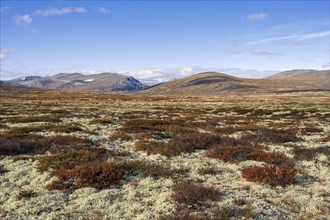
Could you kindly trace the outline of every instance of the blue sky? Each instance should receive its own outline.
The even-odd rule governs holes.
[[[211,70],[219,71],[243,77],[261,77],[277,71],[301,68],[329,69],[329,1],[170,1],[5,1],[1,0],[1,80],[27,75],[49,75],[61,72],[97,73],[107,71],[129,74],[143,81],[152,81],[156,82],[189,75],[194,73]]]

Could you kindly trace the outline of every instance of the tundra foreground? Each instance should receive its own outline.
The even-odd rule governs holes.
[[[115,95],[84,93],[72,93],[12,88],[1,89],[0,124],[0,218],[5,219],[248,219],[326,219],[329,215],[330,175],[329,161],[330,145],[330,122],[329,93],[303,93],[251,95],[236,95],[212,97],[186,97]]]

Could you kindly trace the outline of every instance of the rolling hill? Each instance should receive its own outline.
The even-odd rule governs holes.
[[[288,72],[279,73],[264,79],[250,79],[240,78],[221,73],[213,72],[208,72],[196,74],[191,76],[166,82],[152,87],[138,93],[153,95],[215,95],[223,93],[256,93],[263,92],[261,93],[291,92],[323,91],[330,91],[329,80],[325,80],[329,77],[329,71],[314,71],[318,73],[314,75],[309,70],[307,75],[306,71],[300,71],[297,73],[296,71],[287,71]],[[290,75],[294,72],[295,76],[294,77],[286,78],[283,76]]]
[[[286,71],[267,77],[267,79],[275,80],[296,81],[303,83],[308,83],[312,85],[314,84],[316,87],[319,86],[324,86],[330,88],[330,70],[319,70],[301,69],[298,69],[294,70]]]

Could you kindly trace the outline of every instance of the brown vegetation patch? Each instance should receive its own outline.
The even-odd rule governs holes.
[[[207,149],[212,146],[219,144],[222,140],[220,136],[208,133],[203,133],[193,132],[195,133],[190,133],[178,136],[177,136],[169,142],[167,146],[169,150],[167,154],[167,155],[172,156],[178,155],[182,153],[191,153],[197,150]]]
[[[167,143],[156,141],[152,141],[146,142],[140,141],[135,144],[135,150],[141,151],[145,151],[150,154],[159,154],[167,156],[176,156],[182,153],[191,153],[198,150],[206,149],[214,145],[219,144],[222,140],[219,136],[208,133],[203,133],[193,132],[195,133],[190,133],[176,136],[171,140]]]
[[[76,124],[67,124],[65,125],[60,125],[50,128],[49,131],[57,133],[70,133],[84,130],[78,125]]]
[[[40,154],[44,153],[48,150],[53,153],[66,151],[74,149],[80,149],[88,147],[94,145],[92,141],[86,138],[81,138],[69,136],[53,136],[45,137],[34,135],[18,136],[0,135],[0,155],[9,155],[32,154]]]
[[[176,184],[173,189],[174,192],[172,196],[173,200],[179,203],[185,204],[188,205],[194,205],[201,204],[209,200],[216,200],[220,197],[220,192],[214,188],[212,187],[206,187],[201,184],[196,183],[192,183],[185,181],[183,181]]]
[[[242,173],[242,177],[248,181],[255,182],[262,184],[268,184],[272,186],[284,186],[295,183],[296,169],[295,169],[293,164],[286,164],[288,165],[276,166],[272,165],[268,166],[254,166],[243,168],[241,172]]]
[[[259,126],[255,124],[250,123],[252,124],[242,125],[232,126],[226,126],[214,128],[213,131],[218,134],[231,134],[235,132],[249,131],[256,132],[263,129],[264,128]]]
[[[89,122],[91,124],[100,124],[105,125],[112,124],[114,123],[113,119],[103,118],[99,119],[94,119]]]
[[[59,179],[65,183],[56,182],[56,184],[59,184],[58,188],[63,190],[63,188],[67,190],[67,187],[71,187],[75,189],[78,188],[89,187],[93,187],[100,190],[108,188],[119,183],[123,176],[125,172],[123,168],[117,164],[105,162],[93,162],[75,168],[71,170],[63,171],[65,170],[59,170],[54,173]],[[54,184],[48,188],[55,189]]]
[[[327,156],[328,157],[330,157],[330,146],[323,146],[315,148],[311,148],[301,147],[298,146],[293,148],[293,152],[295,159],[302,160],[310,160],[314,159],[317,154],[323,154]]]
[[[80,150],[70,151],[63,153],[61,153],[45,156],[40,159],[39,160],[38,166],[38,170],[42,172],[48,170],[48,169],[59,170],[63,170],[72,169],[83,164],[94,161],[99,160],[105,160],[104,155],[106,154],[106,150],[102,148],[92,148],[88,150]]]
[[[255,109],[254,111],[249,114],[252,116],[268,116],[273,114],[273,110],[263,109]]]
[[[222,160],[226,162],[238,162],[248,160],[262,161],[268,163],[279,165],[285,163],[288,159],[284,154],[280,153],[274,153],[266,152],[261,149],[249,147],[233,146],[215,146],[207,150],[206,155],[207,157],[216,158]]]
[[[303,139],[297,136],[297,131],[293,129],[278,130],[276,129],[264,128],[255,133],[247,134],[241,136],[240,139],[242,141],[248,141],[254,143],[276,143],[295,142],[299,142],[303,140]]]
[[[123,132],[134,133],[139,135],[144,134],[144,135],[148,134],[152,137],[157,139],[161,139],[168,138],[172,136],[188,133],[192,131],[192,130],[191,126],[187,124],[184,120],[178,119],[172,119],[167,119],[135,119],[125,122],[119,130]]]
[[[44,115],[42,116],[25,116],[17,117],[19,116],[13,117],[8,117],[3,120],[3,122],[18,123],[25,123],[42,122],[47,122],[56,123],[61,122],[61,120],[60,118],[53,115]]]
[[[324,131],[324,129],[320,127],[318,127],[314,125],[309,125],[307,126],[306,126],[302,129],[301,130],[302,134],[307,135],[305,134],[319,133]]]
[[[183,169],[175,169],[171,168],[169,164],[164,165],[159,163],[149,163],[144,161],[138,160],[133,160],[131,161],[124,161],[123,163],[119,163],[125,170],[127,175],[138,175],[141,177],[149,177],[158,178],[163,177],[167,178],[171,177],[172,178],[176,178],[181,176],[187,171]]]
[[[9,155],[30,154],[42,153],[46,152],[50,147],[49,146],[45,146],[39,143],[37,138],[37,140],[36,140],[24,137],[8,137],[0,136],[0,155]]]
[[[135,120],[130,120],[124,123],[120,129],[122,131],[124,131],[130,133],[135,133],[149,131],[161,131],[160,126],[163,125],[168,125],[171,123],[168,121],[163,120],[147,119],[133,119]]]

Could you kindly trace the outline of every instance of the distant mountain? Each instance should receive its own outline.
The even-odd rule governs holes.
[[[18,78],[11,80],[7,81],[8,83],[15,84],[24,85],[29,87],[33,87],[50,89],[78,91],[110,92],[121,92],[134,91],[143,88],[143,85],[139,81],[132,77],[115,73],[105,73],[89,75],[85,75],[78,73],[60,73],[53,76],[42,77],[38,76],[30,76]]]
[[[144,86],[139,81],[132,77],[114,73],[104,73],[89,75],[84,75],[80,73],[60,73],[53,76],[42,77],[38,76],[31,76],[23,77],[4,82],[15,84],[38,88],[75,91],[112,92],[127,92],[134,91],[139,94],[150,95],[180,95],[184,96],[195,95],[218,95],[224,93],[238,93],[242,94],[261,93],[296,92],[330,91],[330,74],[329,70],[320,71],[314,70],[292,70],[283,72],[261,79],[250,79],[231,76],[223,73],[211,72],[200,73],[183,78],[177,79],[151,86]]]
[[[316,84],[314,81],[301,81],[301,77],[288,80],[274,79],[271,77],[264,79],[250,79],[240,78],[221,73],[213,72],[205,72],[183,78],[170,81],[148,88],[142,91],[138,91],[138,93],[152,95],[216,95],[224,93],[239,93],[243,94],[252,93],[261,93],[292,92],[322,91],[330,91],[329,80],[325,82]]]

